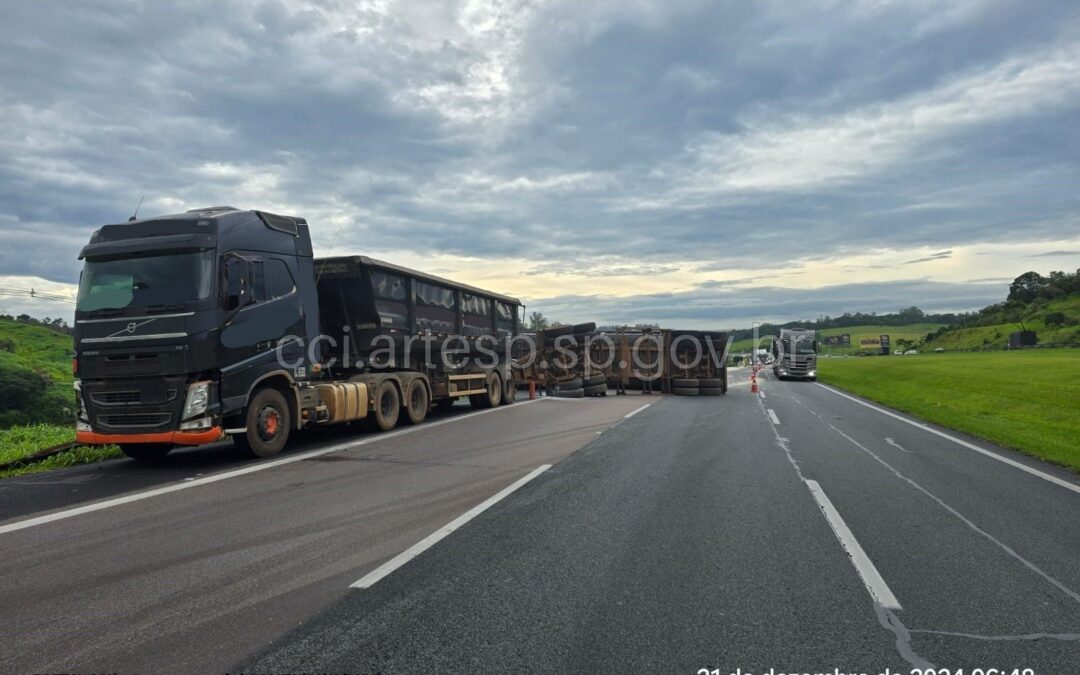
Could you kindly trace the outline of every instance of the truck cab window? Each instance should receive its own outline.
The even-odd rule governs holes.
[[[296,287],[291,273],[287,265],[283,260],[274,258],[266,261],[266,281],[268,285],[267,291],[272,299],[288,295],[294,291]]]

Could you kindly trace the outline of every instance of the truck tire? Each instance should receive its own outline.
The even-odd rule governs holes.
[[[406,413],[406,421],[411,424],[420,424],[425,420],[430,409],[430,399],[427,387],[423,379],[417,377],[410,381],[406,391],[404,409]]]
[[[389,431],[396,426],[400,415],[401,403],[397,387],[391,379],[384,379],[377,387],[375,391],[372,422],[376,430],[383,431]]]
[[[503,404],[506,405],[512,404],[516,398],[518,387],[512,372],[511,372],[504,387],[503,396]]]
[[[285,396],[276,388],[268,387],[256,391],[249,402],[245,415],[246,432],[232,436],[235,447],[243,454],[254,457],[264,458],[278,455],[284,447],[289,437],[291,429],[291,419],[290,408]]]
[[[700,381],[695,378],[672,378],[672,387],[674,388],[697,389],[700,385]]]
[[[605,381],[605,383],[586,386],[583,390],[584,395],[588,396],[605,395],[607,394],[608,387]]]
[[[560,390],[566,389],[567,390],[572,390],[579,389],[583,388],[584,384],[581,378],[574,378],[564,382],[558,382],[557,385]]]
[[[704,387],[699,387],[700,396],[721,396],[725,393],[722,388]]]
[[[578,388],[576,389],[560,389],[556,396],[556,397],[561,398],[584,398],[584,388]]]
[[[168,444],[150,444],[140,443],[138,444],[119,444],[121,451],[128,457],[141,462],[151,463],[159,461],[165,457],[174,447]]]
[[[470,402],[474,408],[481,409],[493,408],[499,406],[502,400],[502,384],[501,379],[495,371],[488,374],[486,382],[486,393],[471,395]]]
[[[584,379],[583,383],[585,387],[595,386],[601,384],[607,385],[607,376],[603,373],[599,374],[592,375]]]
[[[699,396],[699,388],[695,387],[673,387],[672,392],[674,395],[681,396]]]
[[[701,378],[699,381],[699,387],[703,389],[706,388],[722,388],[723,384],[722,378]]]

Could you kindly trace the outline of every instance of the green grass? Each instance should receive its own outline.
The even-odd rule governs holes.
[[[1037,332],[1038,340],[1040,344],[1080,344],[1080,294],[1048,301],[1038,309],[1025,316],[1024,327]],[[1002,323],[994,325],[957,329],[925,343],[922,348],[930,351],[938,347],[948,350],[984,349],[1001,349],[1007,345],[1010,333],[1022,329],[1018,323]],[[1077,325],[1048,327],[1044,319],[1046,315],[1054,312],[1060,312]]]
[[[38,425],[18,426],[0,430],[0,464],[5,464],[28,456],[39,450],[74,440],[74,427],[66,426],[40,424]],[[5,469],[0,469],[0,478],[20,475],[106,460],[122,456],[117,446],[82,447],[60,453],[40,461]]]
[[[71,362],[73,345],[71,336],[40,326],[0,318],[0,427],[39,423],[63,423],[74,418],[74,397],[72,386]]]
[[[856,394],[928,420],[1075,470],[1080,470],[1080,356],[1080,350],[1062,349],[1041,351],[1006,351],[819,360],[819,379]]]

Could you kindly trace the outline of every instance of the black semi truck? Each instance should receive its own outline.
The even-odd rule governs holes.
[[[476,408],[512,402],[517,392],[507,344],[520,331],[520,301],[362,256],[315,259],[305,219],[229,207],[214,207],[101,227],[79,254],[84,262],[75,317],[75,384],[78,410],[77,440],[86,443],[116,443],[130,458],[156,460],[178,445],[201,445],[232,437],[237,447],[260,458],[280,453],[293,430],[315,425],[363,421],[380,431],[424,420],[433,406],[445,407],[464,397]]]

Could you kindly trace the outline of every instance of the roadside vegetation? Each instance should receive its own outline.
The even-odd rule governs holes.
[[[80,447],[54,454],[39,460],[28,459],[32,455],[45,449],[63,445],[74,440],[74,427],[67,425],[36,424],[0,429],[0,478],[20,475],[122,457],[121,451],[115,446],[102,446]]]
[[[74,441],[74,397],[71,372],[72,344],[70,329],[65,322],[57,320],[38,320],[28,316],[0,316],[0,478],[99,461],[122,456],[115,446],[75,448],[40,459],[29,459],[37,452]]]
[[[63,424],[73,421],[74,409],[73,378],[71,373],[72,337],[62,330],[40,322],[30,322],[8,318],[0,318],[0,428],[37,423]]]
[[[819,379],[853,393],[925,419],[1075,470],[1080,470],[1080,349],[1026,350],[940,354],[929,353],[916,356],[836,359],[822,359],[819,363]]]

